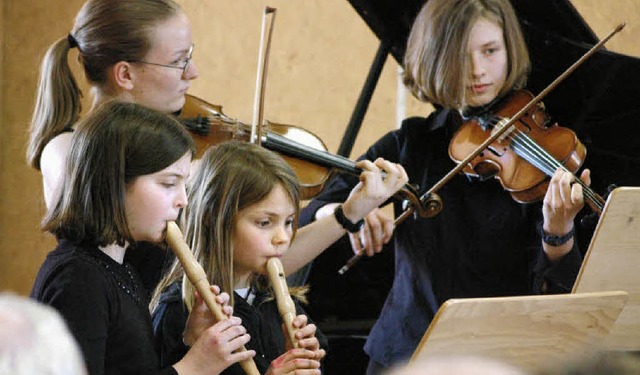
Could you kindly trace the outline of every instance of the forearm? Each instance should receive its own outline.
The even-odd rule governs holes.
[[[288,275],[298,270],[311,261],[347,232],[336,220],[332,213],[323,217],[317,216],[317,220],[299,229],[294,240],[289,249],[282,259],[282,263],[286,274]],[[331,206],[334,209],[339,204],[331,204],[323,207]]]
[[[567,293],[571,291],[582,263],[582,256],[575,243],[569,252],[556,261],[551,261],[546,253],[540,254],[540,258],[536,267],[535,274],[535,278],[533,292],[536,293],[553,294],[558,293]]]
[[[550,262],[555,263],[559,261],[571,251],[574,245],[574,239],[571,239],[566,243],[560,246],[552,246],[542,242],[543,250],[547,257]]]
[[[330,203],[323,205],[315,203],[313,207],[317,211],[314,215],[315,221],[307,225],[299,230],[289,250],[282,259],[283,266],[287,274],[295,272],[314,258],[346,233],[348,228],[351,232],[357,232],[363,228],[355,224],[359,222],[385,202],[407,182],[408,178],[404,169],[399,165],[379,158],[372,162],[365,160],[356,164],[363,170],[359,178],[359,183],[354,184],[344,203],[340,204],[340,199],[325,201]],[[336,219],[336,209],[338,205],[342,205],[342,211]],[[336,183],[336,190],[343,190],[338,188]],[[350,186],[344,183],[343,187]]]

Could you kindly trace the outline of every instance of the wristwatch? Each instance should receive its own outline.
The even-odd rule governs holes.
[[[359,232],[364,225],[364,218],[355,223],[351,222],[345,215],[343,211],[342,205],[340,205],[335,208],[334,215],[339,224],[350,233],[354,233]]]
[[[560,246],[564,244],[569,241],[573,237],[575,233],[575,229],[573,227],[567,234],[560,236],[550,234],[543,230],[542,232],[543,236],[542,237],[542,241],[547,244],[553,246]]]

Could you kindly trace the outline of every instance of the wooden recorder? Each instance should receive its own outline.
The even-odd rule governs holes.
[[[211,291],[207,276],[203,268],[196,260],[185,241],[182,233],[175,222],[169,221],[167,225],[166,241],[182,265],[186,275],[190,281],[194,286],[217,321],[228,319],[219,303],[215,299],[215,295]],[[251,375],[260,375],[255,363],[252,358],[240,362],[240,364],[246,374]],[[237,351],[247,351],[244,346]]]
[[[273,257],[267,261],[267,271],[269,279],[274,291],[277,304],[278,310],[284,322],[285,329],[293,348],[298,348],[298,343],[295,334],[298,330],[293,327],[293,320],[296,316],[296,310],[295,305],[289,293],[285,275],[282,264],[279,258]]]

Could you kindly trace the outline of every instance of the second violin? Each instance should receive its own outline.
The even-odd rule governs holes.
[[[305,199],[315,196],[322,188],[329,176],[329,172],[326,167],[299,157],[296,153],[312,154],[318,152],[326,152],[326,147],[320,138],[305,129],[291,125],[267,122],[268,131],[264,135],[263,146],[277,152],[283,152],[282,156],[294,169],[303,188]],[[251,127],[227,116],[222,111],[222,107],[211,103],[191,95],[187,94],[185,103],[179,115],[181,121],[191,133],[196,143],[197,155],[201,156],[209,146],[231,140],[250,141]]]
[[[319,193],[322,189],[334,170],[355,175],[359,175],[362,171],[351,160],[338,155],[330,154],[321,139],[314,134],[300,127],[266,121],[266,130],[262,135],[261,145],[281,155],[294,169],[302,188],[302,199],[310,199]],[[187,94],[185,104],[179,115],[180,121],[185,125],[192,135],[196,143],[198,157],[210,146],[230,140],[249,141],[251,134],[251,126],[240,122],[223,114],[221,106],[214,105],[196,97]],[[411,206],[416,208],[421,216],[428,217],[436,215],[440,211],[441,207],[439,200],[430,200],[426,205],[421,202],[417,189],[411,185],[407,184],[397,193],[398,199],[406,200]]]

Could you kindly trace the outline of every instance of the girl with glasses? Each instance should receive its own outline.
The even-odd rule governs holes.
[[[27,153],[28,164],[42,172],[45,202],[49,206],[53,205],[52,197],[59,184],[65,156],[68,152],[71,133],[80,116],[80,99],[82,94],[67,61],[68,54],[71,49],[77,49],[79,62],[90,85],[93,98],[92,108],[109,99],[134,102],[165,113],[179,111],[185,102],[184,95],[190,85],[190,81],[198,77],[198,69],[191,60],[193,49],[190,21],[177,4],[171,0],[89,0],[82,7],[69,34],[53,43],[43,59],[37,97],[32,119],[30,140]]]
[[[113,99],[137,103],[167,113],[172,113],[181,109],[185,102],[185,95],[192,80],[198,77],[198,70],[192,59],[193,47],[191,24],[182,9],[172,0],[88,0],[78,13],[70,33],[54,42],[43,59],[37,97],[32,119],[27,157],[29,164],[42,172],[45,202],[48,207],[54,204],[53,197],[61,182],[62,170],[74,127],[80,116],[80,90],[67,62],[69,51],[77,48],[80,62],[91,88],[94,107],[106,100]],[[292,260],[285,263],[285,271],[290,274],[301,268],[347,231],[332,217],[300,230],[292,246]],[[397,166],[385,182],[380,181],[383,190],[361,190],[342,206],[345,220],[356,223],[401,187],[402,180],[406,175],[401,167]],[[159,278],[165,257],[163,252],[151,246],[150,250],[129,255],[141,274],[148,290],[153,290]]]

